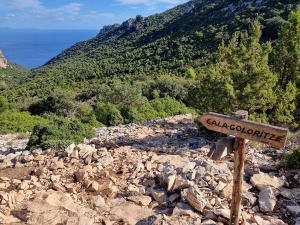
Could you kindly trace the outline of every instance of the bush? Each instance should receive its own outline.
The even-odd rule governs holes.
[[[300,169],[300,147],[295,147],[297,148],[292,149],[292,153],[285,156],[285,159],[286,167],[292,169]]]
[[[73,100],[74,96],[72,96],[73,94],[70,90],[70,92],[59,90],[55,90],[54,92],[50,94],[47,98],[36,102],[31,104],[28,108],[28,111],[32,113],[30,114],[37,115],[42,115],[45,113],[54,113],[57,115],[68,117],[71,117],[73,111],[75,107]]]
[[[115,126],[123,123],[124,121],[120,111],[117,108],[114,104],[108,103],[106,104],[101,104],[96,107],[95,112],[96,117],[98,121],[108,126]]]
[[[147,121],[147,120],[143,114],[139,112],[137,108],[126,108],[122,110],[122,113],[124,118],[124,122],[127,123],[143,123]]]
[[[79,119],[82,123],[88,124],[94,127],[100,127],[105,126],[102,123],[98,122],[94,113],[93,108],[92,106],[88,105],[82,105],[76,108],[75,118]]]
[[[84,100],[91,96],[89,99],[93,98],[98,103],[112,103],[119,107],[125,107],[129,106],[133,107],[135,106],[144,104],[147,100],[142,94],[142,89],[140,84],[138,83],[131,84],[127,82],[123,82],[119,80],[113,79],[108,82],[97,87],[91,87],[91,89],[82,94],[85,96],[78,96],[77,100]]]
[[[8,103],[6,99],[2,96],[0,96],[0,112],[2,112],[8,109]]]
[[[165,97],[167,98],[162,98],[153,100],[141,105],[134,107],[129,106],[121,108],[121,112],[116,105],[110,103],[106,104],[101,104],[97,106],[94,112],[98,121],[108,126],[114,126],[125,123],[143,123],[147,121],[156,119],[157,118],[163,118],[172,116],[180,114],[190,113],[194,113],[195,111],[187,109],[185,105],[180,103],[176,100],[169,97]]]
[[[148,101],[147,103],[138,107],[137,108],[138,111],[142,116],[145,120],[146,121],[152,120],[156,119],[156,115],[157,113],[149,103]]]
[[[95,131],[90,125],[81,123],[79,120],[74,120],[72,121],[66,118],[55,116],[51,116],[51,124],[40,123],[34,127],[32,134],[27,145],[27,150],[32,150],[36,148],[40,148],[45,149],[50,148],[58,150],[64,148],[73,143],[79,143],[83,141],[85,137],[89,138],[95,136]]]
[[[184,114],[189,113],[189,111],[184,104],[182,104],[175,100],[169,97],[167,97],[165,98],[157,99],[150,101],[150,104],[156,112],[156,117],[160,117],[163,118],[173,116],[180,114]]]
[[[102,127],[106,126],[97,120],[95,115],[93,113],[91,116],[87,117],[80,118],[80,120],[82,123],[91,125],[93,127]]]
[[[88,117],[92,115],[93,113],[93,107],[89,105],[81,105],[77,107],[75,115],[77,118]]]
[[[195,80],[196,76],[195,72],[193,68],[189,68],[186,72],[185,77],[189,79]]]
[[[188,82],[183,79],[180,79],[168,76],[163,76],[159,78],[159,79],[148,82],[144,84],[143,90],[143,94],[150,100],[158,98],[161,98],[170,97],[177,100],[181,103],[187,96],[188,92],[188,88],[184,86],[188,86]]]
[[[40,123],[46,123],[50,122],[48,120],[38,116],[31,116],[29,112],[20,112],[16,110],[5,110],[4,112],[0,113],[0,133],[2,134],[15,133],[25,133],[29,131],[33,131],[34,126]]]
[[[272,39],[273,40],[278,38],[278,33],[283,26],[284,28],[284,26],[286,22],[283,18],[279,16],[276,16],[266,20],[266,25],[264,29],[263,30],[264,36]]]

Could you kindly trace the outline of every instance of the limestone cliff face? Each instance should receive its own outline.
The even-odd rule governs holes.
[[[0,51],[0,67],[3,68],[7,68],[8,66],[8,62],[4,55],[3,54],[1,50]]]

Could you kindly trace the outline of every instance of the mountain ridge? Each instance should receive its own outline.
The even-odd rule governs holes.
[[[249,1],[245,2],[235,1],[223,1],[201,0],[195,0],[175,7],[163,13],[153,15],[145,18],[138,15],[135,19],[131,18],[125,21],[121,24],[117,24],[105,26],[101,29],[98,35],[94,38],[84,42],[80,42],[66,50],[69,56],[73,56],[69,53],[78,47],[83,52],[90,51],[84,47],[86,45],[91,47],[90,50],[96,48],[114,41],[117,42],[123,38],[131,38],[137,35],[141,45],[149,43],[164,37],[176,37],[184,35],[185,31],[192,34],[192,38],[197,38],[195,31],[199,31],[203,33],[202,30],[212,28],[208,25],[214,25],[220,23],[221,27],[212,30],[211,41],[204,40],[204,51],[214,51],[218,45],[214,42],[220,43],[221,39],[229,40],[233,32],[247,30],[251,20],[241,18],[241,23],[231,24],[236,22],[234,17],[238,17],[244,13],[249,13],[250,18],[255,19],[259,19],[263,22],[262,18],[258,18],[256,14],[262,12],[263,15],[272,11],[269,19],[275,17],[271,14],[277,15],[283,13],[276,9],[275,4],[268,1]],[[291,8],[286,11],[290,11],[294,8],[297,1],[280,1],[287,3],[277,6],[282,9],[289,7]],[[46,63],[46,65],[50,65],[59,60],[66,58],[64,50],[63,52]],[[263,35],[266,41],[270,38],[266,30]],[[186,30],[190,22],[195,26],[191,30]],[[220,21],[225,16],[231,23]],[[208,23],[201,21],[203,17],[208,17]],[[272,32],[277,33],[280,27],[278,27]],[[288,13],[285,12],[283,16],[287,19]],[[255,5],[255,7],[250,7],[250,3]],[[202,34],[201,39],[208,34]],[[144,18],[140,22],[137,18]],[[266,2],[271,6],[265,6]],[[288,3],[293,4],[288,7]],[[176,30],[176,27],[181,28]],[[231,31],[226,31],[226,29]]]
[[[31,74],[27,81],[13,89],[3,93],[7,99],[23,109],[29,109],[32,104],[39,104],[49,98],[53,98],[53,93],[60,94],[54,98],[63,99],[75,107],[83,103],[89,105],[94,110],[97,105],[111,103],[124,108],[124,102],[128,103],[127,107],[134,106],[145,103],[145,98],[150,101],[159,98],[170,97],[186,104],[190,104],[187,94],[193,94],[193,90],[198,91],[197,86],[205,75],[205,70],[216,62],[217,56],[216,51],[222,42],[226,45],[236,32],[239,37],[249,32],[249,28],[255,21],[260,24],[258,30],[262,29],[262,35],[257,46],[270,40],[275,44],[278,37],[278,32],[285,24],[291,11],[300,3],[296,0],[263,1],[209,0],[196,0],[177,6],[162,13],[153,15],[145,18],[139,15],[135,18],[128,19],[121,24],[103,26],[96,37],[86,41],[81,41],[67,49],[49,61],[43,66],[32,70]],[[124,91],[124,96],[120,96],[120,90]],[[138,101],[131,101],[134,95]],[[275,81],[275,75],[271,74]],[[68,115],[74,114],[68,111]],[[265,69],[269,70],[268,64]]]
[[[17,84],[20,84],[26,80],[28,76],[30,71],[29,69],[14,63],[8,61],[1,50],[0,48],[0,90],[4,90],[8,88],[10,88]]]

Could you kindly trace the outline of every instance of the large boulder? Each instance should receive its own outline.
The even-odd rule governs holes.
[[[259,200],[260,210],[263,212],[272,212],[276,204],[277,200],[273,192],[271,187],[266,187],[262,189],[259,195]]]
[[[276,177],[271,177],[270,175],[263,173],[258,173],[260,174],[255,174],[251,177],[250,181],[253,185],[259,189],[261,189],[267,186],[270,186],[277,189],[281,188],[284,184],[284,182],[283,180]]]
[[[205,198],[204,198],[202,193],[197,186],[193,186],[189,188],[187,194],[187,200],[191,206],[195,209],[200,212],[203,212],[203,210],[207,204],[207,202]]]
[[[69,195],[60,192],[50,191],[45,192],[41,192],[31,201],[25,202],[26,209],[30,212],[29,217],[28,224],[41,224],[45,225],[62,224],[83,225],[94,224],[94,219],[96,215],[94,211],[79,205],[75,202],[72,199]]]
[[[130,202],[127,202],[123,199],[116,199],[113,203],[112,210],[110,211],[111,219],[116,220],[120,220],[120,219],[127,222],[126,224],[130,225],[134,225],[138,223],[138,221],[139,221],[154,215],[154,212],[151,210],[146,208],[142,208],[142,207]]]

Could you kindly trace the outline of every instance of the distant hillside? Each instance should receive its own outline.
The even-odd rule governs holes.
[[[0,90],[10,89],[10,88],[14,87],[19,84],[20,84],[26,80],[30,73],[29,69],[8,61],[7,60],[3,54],[1,50],[0,51]]]
[[[86,92],[93,92],[90,86],[110,83],[113,78],[128,82],[142,81],[149,77],[156,78],[163,75],[186,77],[191,67],[197,73],[203,66],[211,63],[215,59],[213,54],[223,39],[227,43],[235,31],[242,32],[247,31],[251,23],[256,19],[262,24],[263,32],[261,42],[268,40],[276,41],[278,31],[285,23],[289,14],[299,2],[298,0],[282,0],[278,1],[264,0],[241,1],[233,0],[193,0],[160,14],[156,14],[145,18],[139,15],[120,24],[104,26],[96,37],[87,41],[79,42],[52,59],[45,65],[33,70],[30,78],[27,82],[5,94],[10,101],[20,101],[24,98],[44,98],[55,89],[70,90],[80,94]],[[91,94],[84,100],[95,96]]]

